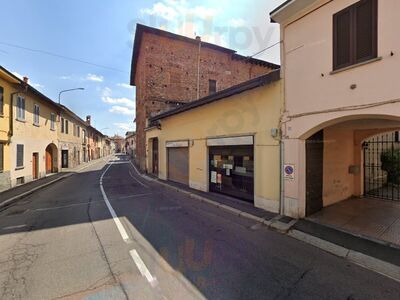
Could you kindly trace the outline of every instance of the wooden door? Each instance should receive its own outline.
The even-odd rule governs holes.
[[[50,149],[47,149],[46,152],[46,174],[49,174],[53,172],[53,157],[52,153]]]
[[[158,150],[158,138],[156,138],[152,140],[152,172],[153,174],[158,176],[158,155],[159,157]]]
[[[32,158],[32,175],[33,179],[38,179],[39,175],[38,177],[38,153],[33,153]]]

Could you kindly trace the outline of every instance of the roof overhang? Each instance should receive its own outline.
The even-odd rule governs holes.
[[[295,15],[304,10],[308,7],[312,5],[319,0],[288,0],[274,10],[270,13],[270,17],[272,22],[281,24],[282,23],[283,23],[288,19]]]

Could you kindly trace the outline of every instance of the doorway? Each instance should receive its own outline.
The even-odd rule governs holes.
[[[39,178],[39,165],[38,167],[39,161],[39,153],[33,153],[32,158],[32,176],[33,180],[35,180]]]
[[[179,147],[175,148],[168,148],[167,152],[168,164],[168,180],[186,185],[190,184],[189,183],[189,148],[185,147]]]
[[[152,138],[152,174],[159,176],[158,175],[158,160],[159,156],[158,147],[158,138],[154,138],[153,140]]]
[[[62,168],[68,168],[68,150],[62,150]]]
[[[323,164],[324,142],[324,134],[323,129],[306,140],[306,215],[309,216],[319,211],[323,208]]]
[[[45,162],[46,174],[49,174],[57,172],[57,148],[54,144],[50,144],[46,147],[45,154]]]

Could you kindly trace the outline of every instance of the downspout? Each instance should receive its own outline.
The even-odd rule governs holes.
[[[281,134],[280,147],[280,167],[281,165],[280,172],[280,200],[279,211],[280,215],[284,215],[285,211],[285,200],[284,191],[285,193],[284,184],[284,144],[282,140],[282,136]]]

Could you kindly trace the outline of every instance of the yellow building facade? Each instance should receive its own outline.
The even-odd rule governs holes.
[[[280,190],[280,137],[279,132],[281,111],[283,106],[282,87],[279,70],[182,106],[174,110],[161,114],[150,119],[149,127],[146,131],[147,165],[147,171],[157,176],[161,179],[175,181],[201,191],[208,191],[219,192],[251,202],[257,207],[274,212],[279,212]]]
[[[10,149],[10,136],[11,132],[10,115],[10,105],[11,97],[16,91],[15,85],[19,83],[19,81],[9,74],[7,71],[0,67],[0,191],[6,190],[11,187],[10,170],[11,170]]]

